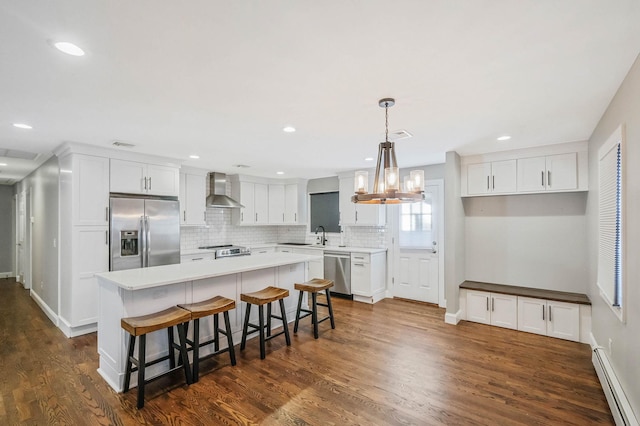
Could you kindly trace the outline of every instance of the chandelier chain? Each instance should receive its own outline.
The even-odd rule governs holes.
[[[385,142],[389,142],[388,139],[388,102],[385,102]]]

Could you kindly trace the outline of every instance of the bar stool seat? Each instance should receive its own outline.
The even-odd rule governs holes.
[[[260,340],[260,358],[264,359],[266,355],[265,344],[266,341],[278,336],[284,334],[287,346],[291,346],[284,302],[284,298],[289,297],[289,290],[271,286],[255,292],[241,294],[241,301],[246,302],[246,308],[244,324],[241,345],[241,351],[245,348],[247,335],[258,332]],[[283,331],[282,331],[271,336],[271,321],[272,317],[281,320],[283,324]],[[253,305],[257,305],[259,310],[259,324],[257,325],[249,322],[251,307]],[[281,316],[272,315],[272,303],[278,301],[280,306]],[[264,305],[267,305],[267,323],[264,322]],[[254,329],[249,331],[249,327]]]
[[[314,330],[314,338],[318,339],[319,335],[318,326],[319,323],[329,319],[331,323],[331,328],[335,330],[335,324],[329,289],[334,286],[334,282],[331,280],[316,278],[304,283],[295,283],[294,288],[299,291],[299,297],[294,328],[294,333],[297,333],[299,323],[300,319],[304,318],[310,315],[312,316],[312,322]],[[312,302],[311,310],[302,308],[303,295],[307,291],[311,296]],[[318,306],[328,307],[328,316],[318,320]],[[321,303],[317,301],[317,294],[322,291],[326,291],[326,303]]]
[[[173,371],[176,367],[174,350],[179,348],[181,357],[184,361],[183,366],[186,383],[191,385],[192,379],[186,348],[186,334],[185,323],[189,321],[191,314],[187,311],[178,307],[172,307],[162,311],[142,316],[125,318],[121,318],[121,327],[130,334],[128,346],[125,378],[123,392],[129,391],[131,373],[138,371],[138,384],[137,407],[142,409],[144,405],[144,389],[146,384]],[[168,334],[168,354],[151,361],[146,361],[146,334],[167,328]],[[166,372],[146,380],[145,373],[146,367],[156,364],[169,359],[170,369]],[[173,326],[177,327],[180,343],[176,345],[173,338]],[[133,356],[137,336],[139,337],[138,346],[138,358]]]
[[[190,319],[193,320],[194,328],[193,341],[187,338],[186,341],[188,346],[187,350],[193,350],[193,383],[198,382],[199,378],[199,362],[228,351],[232,367],[236,365],[235,353],[229,317],[229,311],[236,308],[235,301],[221,296],[215,296],[214,298],[191,304],[179,304],[178,307],[190,312]],[[204,342],[200,342],[200,319],[210,316],[213,318],[213,327],[214,335],[213,339]],[[200,356],[200,348],[214,343],[214,351],[204,356]],[[219,338],[220,333],[226,336],[228,347],[220,350]],[[222,312],[225,324],[225,330],[219,328],[219,314]]]

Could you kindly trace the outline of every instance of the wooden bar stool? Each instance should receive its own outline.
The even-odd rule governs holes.
[[[199,378],[199,362],[225,352],[229,352],[231,365],[236,366],[236,361],[229,316],[229,311],[235,308],[235,301],[221,296],[217,296],[213,298],[200,302],[189,304],[179,304],[178,307],[189,311],[194,324],[193,340],[186,339],[188,346],[188,350],[193,350],[193,383],[198,382]],[[214,335],[213,339],[204,342],[200,342],[200,318],[213,316],[213,325]],[[214,352],[201,357],[199,349],[210,344],[214,344]],[[228,347],[220,350],[219,337],[220,333],[227,337]],[[225,330],[219,328],[219,314],[222,312],[225,324]]]
[[[270,286],[264,289],[251,293],[247,293],[241,294],[241,301],[247,302],[241,345],[241,351],[245,348],[247,335],[252,333],[259,332],[260,346],[260,358],[265,359],[265,342],[284,333],[287,346],[291,346],[284,302],[284,298],[288,297],[289,290]],[[275,318],[281,320],[283,324],[283,331],[271,336],[271,318]],[[251,305],[258,305],[259,313],[259,325],[249,323]],[[272,314],[271,303],[279,300],[281,315],[280,317]],[[267,304],[267,324],[264,323],[264,313],[263,306]],[[250,326],[254,330],[247,331]],[[266,338],[265,335],[265,327],[266,329]]]
[[[315,278],[304,283],[296,283],[294,288],[299,291],[299,297],[294,328],[294,333],[297,333],[299,320],[310,315],[312,316],[312,322],[314,329],[314,338],[318,340],[318,324],[323,321],[330,319],[332,329],[335,329],[335,324],[329,289],[334,286],[334,282],[330,280]],[[310,294],[312,301],[312,305],[311,310],[301,308],[304,292],[308,292]],[[319,320],[318,319],[318,306],[328,307],[328,316]],[[317,294],[322,291],[326,291],[326,303],[319,303],[317,300]],[[300,314],[304,311],[304,315]]]
[[[187,311],[178,307],[172,307],[162,311],[138,317],[121,318],[121,327],[130,334],[128,345],[125,379],[123,393],[129,390],[131,372],[138,371],[138,384],[137,407],[142,409],[144,405],[144,389],[146,384],[173,371],[176,367],[174,350],[179,348],[181,356],[187,384],[191,384],[192,378],[187,353],[185,323],[189,321],[191,314]],[[151,361],[146,361],[146,335],[154,331],[168,329],[168,344],[169,354]],[[145,379],[145,368],[169,359],[170,369],[166,372],[149,379]],[[176,345],[173,338],[173,326],[177,327],[180,343]],[[139,336],[138,347],[138,358],[133,357],[136,340]]]

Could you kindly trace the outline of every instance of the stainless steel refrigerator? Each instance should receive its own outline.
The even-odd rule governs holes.
[[[115,196],[110,197],[110,210],[111,214],[110,223],[110,270],[113,271],[180,263],[180,219],[179,201],[174,198]]]

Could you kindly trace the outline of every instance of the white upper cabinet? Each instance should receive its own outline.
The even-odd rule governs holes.
[[[354,194],[354,182],[355,180],[353,176],[341,177],[339,181],[339,198],[340,220],[340,225],[343,226],[347,225],[352,226],[384,226],[386,222],[386,211],[384,205],[376,204],[359,204],[351,202],[351,198]],[[373,180],[370,175],[369,189],[373,189]]]
[[[578,182],[577,157],[576,152],[556,155],[518,159],[518,192],[529,192],[560,191],[575,190],[578,186]]]
[[[521,194],[547,192],[588,191],[588,147],[586,142],[575,142],[571,143],[554,145],[465,157],[461,158],[461,196],[475,196]]]
[[[206,225],[206,184],[207,172],[198,173],[192,172],[180,173],[180,193],[179,197],[181,214],[180,223],[185,226],[201,226]]]
[[[112,159],[110,169],[110,192],[157,195],[166,196],[179,196],[179,169],[175,167],[137,162],[117,159]]]
[[[285,221],[285,185],[281,184],[268,184],[268,203],[269,207],[268,216],[270,224],[283,224]]]
[[[302,224],[306,223],[306,185],[302,183],[298,183],[294,184],[285,184],[285,207],[284,209],[285,217],[284,224]]]
[[[232,216],[234,223],[241,225],[287,225],[304,224],[306,215],[306,183],[300,180],[283,180],[267,179],[242,175],[232,175],[231,180],[232,197],[246,207],[232,210]]]
[[[108,225],[109,221],[109,158],[78,154],[71,155],[71,168],[73,183],[72,190],[73,206],[73,221],[74,225],[82,225],[95,226]]]
[[[469,195],[486,194],[496,194],[511,193],[516,191],[516,160],[507,160],[503,161],[497,161],[488,163],[470,164],[467,167],[467,183]]]

